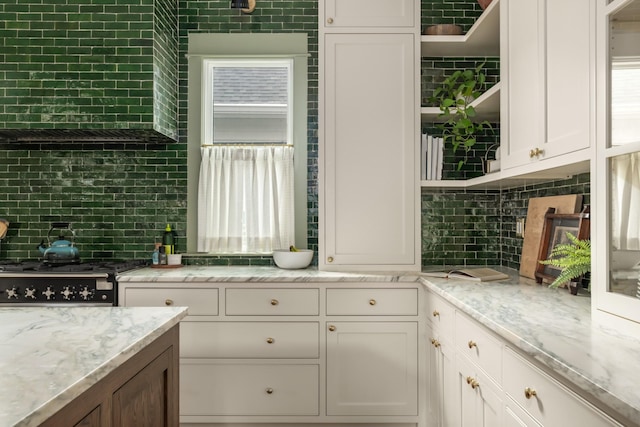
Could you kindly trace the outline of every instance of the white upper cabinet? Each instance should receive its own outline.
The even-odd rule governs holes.
[[[375,27],[379,28],[392,27],[414,27],[416,14],[420,4],[414,0],[325,0],[324,17],[324,27],[327,32],[333,30],[342,31],[346,28],[370,28]]]
[[[593,53],[595,46],[595,0],[502,0],[502,12],[501,66],[502,96],[501,148],[503,169],[526,167],[523,171],[532,173],[579,163],[588,171],[589,149],[594,127],[595,65]]]

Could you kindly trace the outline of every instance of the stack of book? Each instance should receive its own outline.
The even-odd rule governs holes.
[[[426,134],[422,134],[421,143],[421,180],[441,180],[442,178],[444,142],[442,137],[436,137]]]

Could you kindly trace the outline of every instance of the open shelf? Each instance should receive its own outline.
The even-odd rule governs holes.
[[[500,91],[501,83],[498,82],[470,104],[476,109],[478,122],[486,120],[490,122],[500,122]],[[421,122],[443,122],[444,118],[440,117],[441,111],[439,107],[421,107]]]
[[[421,55],[424,57],[469,57],[500,56],[500,15],[499,0],[493,0],[491,3],[465,35],[425,35],[421,36]]]

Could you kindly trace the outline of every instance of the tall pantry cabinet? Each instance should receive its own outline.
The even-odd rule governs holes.
[[[319,194],[320,206],[319,229],[319,268],[323,270],[420,270],[419,183],[416,174],[418,169],[419,113],[419,14],[419,3],[412,0],[320,0],[319,5]]]

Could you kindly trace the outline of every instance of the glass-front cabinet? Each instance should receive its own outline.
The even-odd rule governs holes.
[[[640,330],[640,0],[600,0],[597,13],[598,27],[597,62],[598,76],[597,113],[598,119],[594,177],[591,202],[595,205],[595,237],[592,252],[592,289],[594,318],[621,324],[618,320],[630,320],[637,323],[626,323],[635,331]]]

